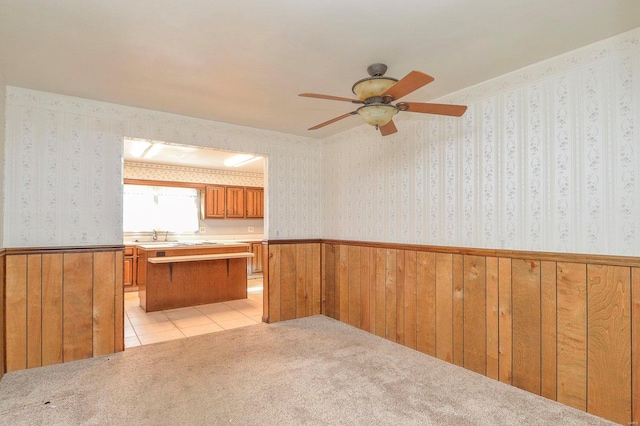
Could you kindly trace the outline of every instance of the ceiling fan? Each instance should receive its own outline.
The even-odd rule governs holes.
[[[392,118],[399,111],[404,111],[460,117],[467,110],[467,106],[429,103],[403,102],[391,103],[431,82],[435,79],[424,73],[417,71],[412,71],[402,79],[398,80],[394,78],[383,76],[388,68],[385,64],[378,63],[370,65],[367,69],[370,76],[356,82],[352,87],[352,91],[358,98],[354,99],[311,93],[303,93],[298,96],[350,102],[363,105],[356,110],[342,115],[309,128],[308,130],[315,130],[353,115],[359,114],[366,122],[380,130],[382,137],[398,132]]]

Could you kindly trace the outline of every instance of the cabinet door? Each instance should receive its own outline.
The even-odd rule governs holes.
[[[251,243],[251,249],[254,255],[255,256],[251,259],[252,267],[252,272],[255,273],[259,272],[263,272],[262,267],[262,243]]]
[[[125,257],[124,260],[124,271],[123,280],[124,286],[129,286],[133,285],[133,258],[129,257]]]
[[[246,218],[263,218],[264,214],[264,192],[263,188],[246,188],[246,203],[247,207],[246,212]]]
[[[245,202],[244,198],[245,190],[243,187],[226,187],[226,218],[245,218]]]
[[[204,203],[204,218],[225,218],[225,188],[221,186],[205,186]]]

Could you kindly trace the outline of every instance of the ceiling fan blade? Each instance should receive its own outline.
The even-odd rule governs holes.
[[[397,132],[397,129],[392,119],[390,122],[382,126],[379,126],[379,129],[383,137]]]
[[[309,93],[303,93],[298,96],[305,97],[323,99],[330,100],[343,101],[350,102],[356,104],[361,104],[365,103],[361,101],[360,100],[340,97],[328,95]]]
[[[405,104],[409,107],[406,111],[413,112],[433,114],[441,115],[454,116],[459,117],[463,115],[467,109],[467,106],[455,105],[442,104],[428,103],[423,103],[407,102]]]
[[[412,71],[401,79],[387,90],[382,96],[391,96],[396,100],[416,90],[433,81],[434,78],[424,73],[417,71]]]
[[[350,112],[340,116],[327,121],[319,124],[308,129],[309,130],[315,130],[343,119],[352,115],[354,115],[358,113],[355,111],[351,111],[353,112]]]

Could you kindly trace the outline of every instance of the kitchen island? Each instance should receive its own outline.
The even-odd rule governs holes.
[[[221,244],[211,243],[167,243],[165,244],[146,244],[138,245],[138,290],[141,308],[148,312],[247,298],[247,260],[255,255],[249,251],[249,243],[225,243]]]

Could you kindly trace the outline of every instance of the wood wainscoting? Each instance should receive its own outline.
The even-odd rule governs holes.
[[[123,246],[113,247],[51,248],[41,249],[7,249],[5,255],[5,366],[7,372],[104,355],[124,350]]]
[[[5,312],[5,296],[4,287],[0,284],[0,380],[6,371],[5,358]],[[4,277],[5,259],[5,254],[6,252],[3,248],[0,252],[0,277]],[[1,283],[5,283],[2,279]]]
[[[322,266],[324,289],[323,314],[382,337],[511,385],[622,424],[640,421],[640,259],[605,256],[541,253],[333,241],[324,241],[322,249]],[[288,248],[286,265],[294,264],[291,259],[294,248]],[[278,263],[282,274],[286,264],[282,258]]]
[[[322,293],[321,288],[321,243],[317,240],[309,240],[263,242],[263,291],[264,297],[263,312],[263,321],[270,323],[321,314]]]

